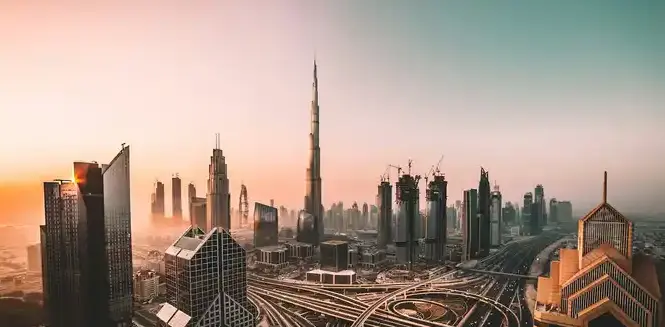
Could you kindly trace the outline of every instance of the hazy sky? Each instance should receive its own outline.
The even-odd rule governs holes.
[[[237,207],[240,182],[247,184],[250,201],[274,201],[291,207],[302,206],[307,156],[313,56],[319,62],[323,196],[326,207],[333,201],[374,202],[377,181],[388,163],[404,165],[412,157],[415,172],[424,173],[444,154],[442,167],[449,181],[449,200],[459,199],[464,188],[477,187],[480,165],[489,170],[491,180],[500,185],[506,200],[515,201],[542,182],[546,196],[573,200],[576,207],[589,207],[601,199],[602,170],[610,171],[610,201],[620,209],[661,208],[665,161],[665,1],[396,1],[382,0],[222,1],[22,1],[0,0],[0,185],[0,218],[42,219],[41,181],[70,175],[73,160],[109,161],[124,142],[131,145],[134,220],[147,218],[153,180],[165,180],[170,195],[170,175],[179,172],[184,184],[192,180],[203,194],[214,134],[219,131],[230,172],[233,207]]]

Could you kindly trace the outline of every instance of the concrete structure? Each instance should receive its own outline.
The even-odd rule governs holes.
[[[490,196],[490,238],[490,247],[497,247],[501,245],[502,239],[501,239],[503,230],[502,225],[502,216],[503,212],[502,205],[502,196],[498,186],[495,186],[493,191]]]
[[[447,230],[446,206],[447,190],[447,182],[443,175],[434,175],[434,179],[430,181],[426,191],[426,206],[427,212],[425,216],[426,218],[424,225],[424,256],[427,261],[432,262],[445,262]]]
[[[182,182],[177,173],[172,178],[172,217],[175,219],[182,220],[183,215],[182,210]]]
[[[313,270],[306,273],[306,280],[309,281],[325,284],[344,285],[348,285],[352,284],[356,282],[356,273],[350,270],[346,270],[337,272],[326,271],[317,269],[318,270]]]
[[[252,327],[256,325],[254,308],[247,299],[246,256],[245,250],[235,241],[226,229],[217,226],[206,233],[200,229],[191,227],[165,251],[167,301],[157,313],[158,326],[163,327],[182,326],[213,327]]]
[[[190,211],[190,222],[191,226],[197,227],[205,231],[207,223],[207,198],[201,198],[195,197],[191,200]]]
[[[154,271],[145,270],[147,271],[140,271],[134,274],[133,280],[134,290],[134,300],[141,302],[156,298],[159,294],[159,275]]]
[[[558,204],[557,199],[553,198],[549,200],[549,211],[548,218],[550,222],[554,223],[558,223]]]
[[[477,258],[479,249],[479,229],[477,209],[477,200],[478,198],[476,189],[470,189],[465,191],[463,196],[464,200],[463,204],[462,231],[462,242],[463,244],[461,261],[463,261]]]
[[[361,260],[360,265],[364,268],[368,268],[372,269],[377,267],[386,263],[386,254],[385,250],[379,249],[373,249],[371,250],[363,251]]]
[[[551,262],[550,277],[539,277],[534,319],[535,326],[573,326],[598,327],[621,326],[658,327],[662,322],[662,304],[655,264],[649,256],[633,254],[633,223],[619,212],[607,202],[607,174],[605,173],[602,202],[578,222],[578,242],[577,249],[561,249],[559,255],[560,259]]]
[[[534,207],[533,194],[530,192],[526,192],[523,198],[523,206],[521,216],[523,230],[525,231],[527,235],[536,235],[540,234],[540,223],[533,211]]]
[[[27,270],[30,272],[37,272],[42,273],[42,255],[41,251],[42,245],[40,244],[35,244],[27,246]]]
[[[395,240],[396,252],[396,263],[406,265],[410,270],[414,262],[418,260],[420,249],[418,241],[420,237],[419,194],[418,184],[420,176],[413,176],[405,174],[400,176],[396,186],[398,190],[397,197],[397,216]]]
[[[379,233],[377,240],[378,248],[385,249],[387,245],[393,243],[392,230],[392,218],[393,214],[392,209],[392,187],[388,181],[383,181],[378,185],[377,204],[379,212],[378,217],[378,224],[377,228]]]
[[[305,243],[313,245],[318,245],[319,240],[318,236],[316,218],[315,216],[303,210],[299,213],[297,221],[296,232],[296,238],[298,242]]]
[[[188,197],[187,195],[188,203],[188,210],[190,217],[190,222],[192,219],[192,202],[195,197],[196,199],[196,188],[194,184],[193,183],[189,183],[188,186]]]
[[[535,186],[534,195],[534,200],[535,208],[532,209],[532,215],[537,219],[539,227],[539,232],[542,232],[543,227],[548,224],[546,210],[547,205],[545,199],[544,191],[544,187],[540,184]]]
[[[130,198],[129,181],[129,147],[124,146],[110,164],[100,166],[96,163],[74,162],[74,181],[59,180],[44,183],[45,225],[40,226],[44,299],[44,307],[51,327],[131,326],[133,305]]]
[[[282,246],[268,246],[264,247],[258,248],[258,252],[257,261],[260,265],[268,267],[280,269],[284,267],[288,266],[289,252],[289,248]]]
[[[308,260],[312,259],[313,255],[313,247],[311,244],[299,242],[290,242],[285,244],[288,250],[288,254],[289,260],[293,261],[304,260]]]
[[[319,141],[319,114],[318,91],[318,81],[316,60],[314,61],[313,82],[313,98],[311,104],[311,131],[309,135],[310,147],[309,164],[306,173],[306,193],[304,201],[304,208],[305,212],[310,213],[314,218],[314,225],[312,231],[313,235],[309,238],[313,241],[313,245],[317,246],[323,236],[323,217],[322,196],[321,165]]]
[[[479,183],[478,194],[478,237],[479,241],[478,256],[483,257],[487,256],[489,252],[491,241],[490,205],[491,207],[490,198],[490,185],[488,172],[481,167],[480,179]]]

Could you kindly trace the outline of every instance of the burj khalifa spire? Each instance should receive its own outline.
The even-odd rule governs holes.
[[[309,135],[310,146],[309,151],[309,165],[306,171],[306,180],[305,211],[313,216],[314,219],[312,228],[309,231],[303,230],[301,232],[313,234],[304,238],[311,240],[314,245],[318,245],[323,235],[323,223],[322,194],[320,160],[319,133],[319,115],[318,92],[318,81],[316,60],[314,61],[313,80],[313,98],[311,102],[311,131]]]

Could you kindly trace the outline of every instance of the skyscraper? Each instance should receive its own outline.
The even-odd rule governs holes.
[[[557,204],[557,219],[561,222],[567,223],[575,221],[573,220],[572,209],[572,205],[570,201],[559,201]]]
[[[493,247],[497,247],[501,245],[502,231],[502,216],[503,212],[502,207],[502,196],[498,186],[494,186],[494,190],[491,194],[490,199],[491,204],[490,211],[490,221],[491,225],[490,236],[490,245]]]
[[[129,176],[129,148],[123,145],[121,152],[107,165],[100,166],[96,163],[74,162],[74,181],[58,180],[44,183],[45,224],[39,228],[43,246],[43,276],[44,304],[50,327],[131,326],[132,309],[132,272]]]
[[[196,199],[196,188],[194,184],[193,183],[189,183],[188,186],[188,209],[190,217],[190,222],[192,219],[192,202],[195,197]]]
[[[132,257],[130,187],[130,154],[129,147],[123,145],[122,149],[108,165],[102,165],[104,206],[104,221],[106,254],[108,281],[108,305],[110,326],[132,326],[133,304],[133,274]]]
[[[157,222],[164,218],[165,214],[165,190],[164,185],[161,181],[156,181],[155,186],[155,190],[152,195],[151,212],[153,221]]]
[[[255,312],[247,297],[247,286],[245,262],[246,258],[245,250],[233,239],[228,231],[218,226],[206,233],[196,227],[191,227],[166,250],[164,258],[165,264],[166,293],[167,301],[157,313],[159,327],[185,326],[210,327],[255,327]]]
[[[488,173],[484,168],[481,168],[480,178],[478,192],[478,205],[479,227],[479,256],[483,257],[489,254],[491,233],[490,214],[490,185]]]
[[[532,192],[526,192],[523,198],[522,220],[523,228],[528,235],[539,235],[539,222],[533,212],[534,207],[533,196]]]
[[[369,207],[367,203],[363,203],[362,210],[362,216],[361,228],[366,229],[368,229],[370,225],[369,216]]]
[[[177,173],[172,178],[172,218],[178,221],[182,221],[182,183]]]
[[[478,199],[478,193],[476,189],[470,189],[465,191],[464,192],[464,200],[462,204],[463,208],[462,225],[463,248],[462,251],[462,260],[477,259],[479,248],[479,228],[477,207]]]
[[[254,246],[255,248],[271,246],[278,246],[278,230],[279,218],[277,208],[256,202],[254,210],[254,221],[253,225],[254,233]]]
[[[557,198],[551,198],[549,204],[549,213],[548,217],[549,221],[553,223],[557,223],[558,221],[558,203],[556,199]]]
[[[626,326],[653,327],[662,326],[662,300],[656,268],[652,258],[647,255],[633,253],[633,223],[607,202],[607,175],[605,172],[602,202],[578,222],[578,244],[576,249],[560,249],[559,259],[550,263],[550,276],[538,278],[537,296],[534,314],[534,325],[539,326],[573,326],[603,327]]]
[[[388,244],[392,243],[392,186],[389,182],[384,180],[378,185],[377,204],[379,213],[377,230],[378,228],[378,247],[384,250]]]
[[[532,212],[532,217],[536,217],[538,221],[539,231],[542,231],[542,228],[547,225],[547,221],[546,208],[547,206],[545,200],[544,189],[542,185],[538,184],[535,188],[534,193],[534,203],[536,207]]]
[[[419,194],[418,184],[420,176],[401,175],[396,185],[397,189],[397,215],[395,240],[396,252],[396,263],[405,264],[409,270],[419,257],[419,246],[418,241],[420,237]]]
[[[447,191],[447,182],[443,175],[434,175],[434,180],[430,181],[426,193],[427,209],[425,233],[424,237],[425,245],[425,258],[431,262],[441,262],[445,261],[445,254],[447,235],[447,209],[446,205]]]
[[[216,227],[221,227],[229,231],[231,227],[231,215],[229,185],[227,166],[222,150],[220,148],[220,137],[218,133],[216,136],[216,145],[214,149],[209,166],[209,176],[207,185],[208,189],[207,196],[207,203],[206,207],[207,211],[207,220],[206,231],[211,231]]]
[[[311,104],[311,131],[309,135],[310,147],[309,165],[306,171],[306,192],[304,204],[304,210],[309,213],[314,217],[314,227],[313,231],[317,234],[306,238],[314,240],[314,245],[318,245],[323,235],[323,225],[322,198],[320,150],[319,139],[319,115],[318,92],[318,78],[316,61],[314,61],[313,82],[313,98]]]

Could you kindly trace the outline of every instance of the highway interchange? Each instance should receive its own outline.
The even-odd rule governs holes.
[[[252,275],[248,276],[248,291],[250,300],[256,307],[261,318],[267,320],[271,326],[292,327],[335,326],[346,327],[399,327],[403,326],[420,327],[434,327],[527,326],[532,325],[530,313],[524,302],[524,280],[519,278],[458,269],[447,270],[441,269],[431,278],[421,282],[377,284],[330,285],[297,283]],[[538,237],[509,243],[493,254],[479,261],[475,269],[503,273],[525,275],[537,254],[561,235],[545,234]],[[406,314],[398,308],[428,308],[429,310],[411,310],[412,314]]]

